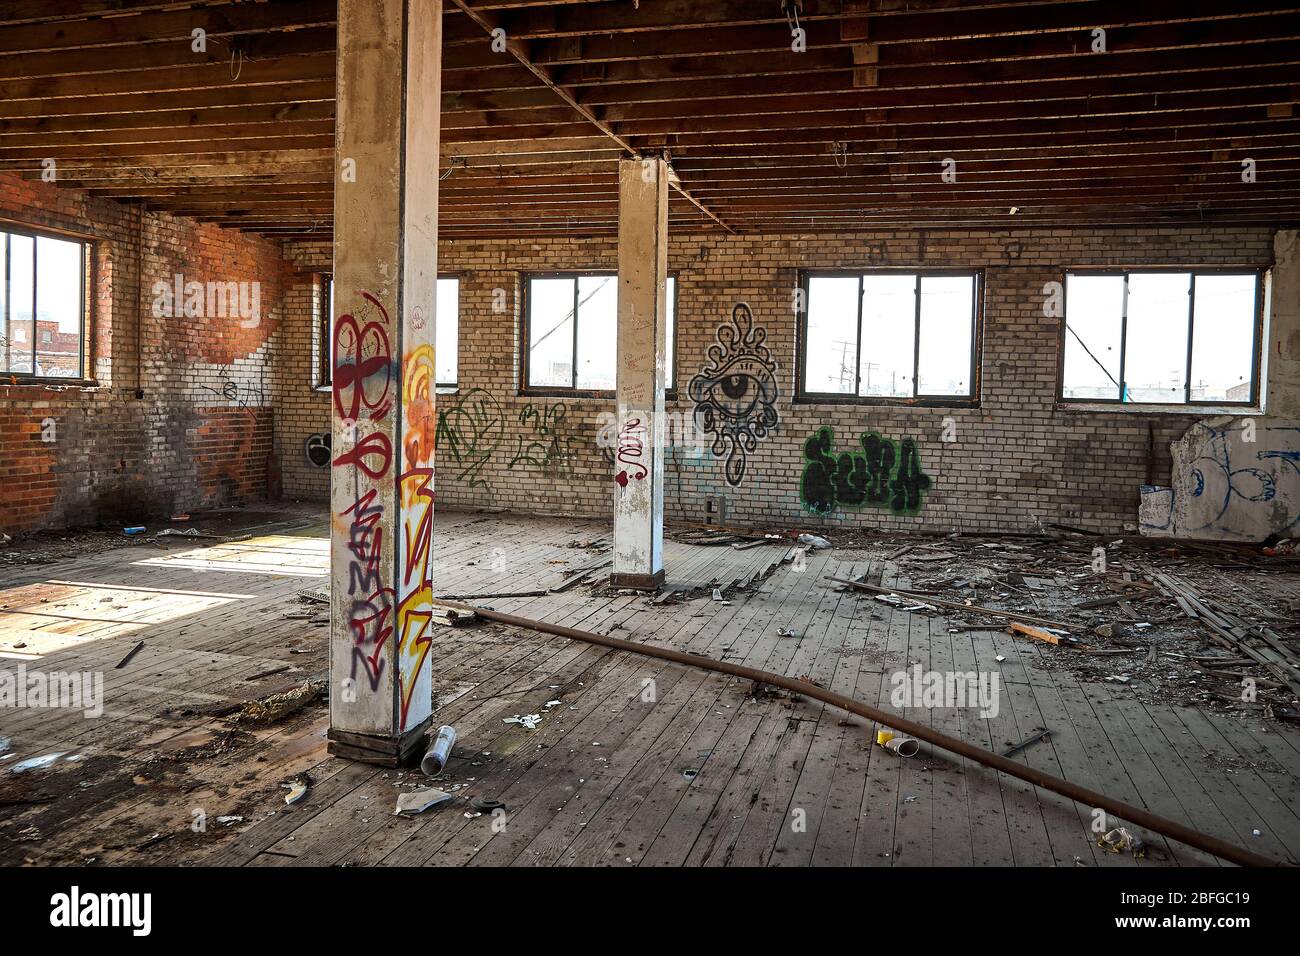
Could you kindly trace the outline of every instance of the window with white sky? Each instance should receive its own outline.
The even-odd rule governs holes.
[[[82,377],[86,243],[65,238],[0,230],[0,339],[0,373],[38,377],[77,378]]]
[[[1257,273],[1133,272],[1118,274],[1066,274],[1064,357],[1061,394],[1064,399],[1160,404],[1249,403],[1255,398],[1255,355],[1260,316]]]
[[[458,381],[459,277],[453,276],[441,276],[437,278],[435,324],[435,362],[436,384],[443,387],[454,387]],[[318,353],[327,358],[332,355],[334,312],[334,282],[332,277],[326,277],[320,303],[323,319],[319,324],[323,338]],[[321,387],[330,385],[332,377],[332,361],[323,361]]]
[[[529,277],[527,281],[528,374],[527,387],[539,389],[562,389],[586,391],[613,391],[617,386],[617,276],[612,274],[544,276]],[[666,379],[668,389],[674,387],[674,345],[676,290],[675,276],[667,279]]]
[[[973,398],[976,274],[890,273],[815,274],[808,277],[805,319],[803,393],[874,400],[946,399],[967,400]]]

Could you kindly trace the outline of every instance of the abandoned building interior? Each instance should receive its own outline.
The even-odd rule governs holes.
[[[975,866],[1137,868],[1296,864],[1300,851],[1300,8],[1273,0],[297,0],[12,0],[0,4],[0,858],[5,866]]]

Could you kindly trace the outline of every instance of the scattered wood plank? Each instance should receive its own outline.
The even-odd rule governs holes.
[[[139,641],[134,646],[115,666],[115,669],[123,669],[145,645],[145,641]]]
[[[1050,644],[1059,646],[1061,640],[1057,636],[1045,630],[1027,625],[1017,621],[1012,621],[1007,628],[1011,631]]]
[[[828,580],[856,589],[878,594],[893,594],[903,598],[909,598],[925,603],[953,609],[969,613],[987,615],[1044,626],[1068,632],[1077,628],[1057,622],[1015,612],[990,608],[978,605],[970,605],[947,601],[928,596],[928,592],[918,591],[908,591],[886,588],[841,578],[828,577]]]

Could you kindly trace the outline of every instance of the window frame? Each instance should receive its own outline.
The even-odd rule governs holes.
[[[901,266],[885,268],[875,267],[857,269],[799,269],[798,286],[802,294],[803,307],[796,315],[796,385],[793,400],[794,404],[819,404],[918,407],[946,407],[977,408],[980,404],[985,271],[981,268],[923,268]],[[913,359],[913,396],[860,396],[862,311],[863,303],[863,278],[871,275],[911,275],[917,278],[917,291],[915,295]],[[920,310],[921,306],[920,283],[923,278],[969,276],[974,279],[972,286],[970,396],[921,395],[919,391]],[[812,392],[806,388],[806,367],[811,279],[822,278],[858,278],[859,286],[856,340],[855,388],[853,394]]]
[[[33,372],[0,371],[0,385],[94,385],[94,379],[89,375],[90,340],[95,302],[92,292],[96,278],[98,240],[92,236],[59,230],[36,227],[0,219],[0,232],[31,237],[33,241],[32,304],[33,311],[31,352]],[[79,308],[77,374],[72,376],[39,375],[35,372],[38,341],[38,288],[39,256],[37,252],[39,238],[78,243],[81,247],[81,291]],[[8,282],[10,260],[10,243],[0,242],[0,282]],[[0,327],[11,329],[12,290],[8,287],[5,291]],[[12,340],[8,347],[12,354]]]
[[[316,326],[317,345],[316,353],[319,358],[319,367],[314,390],[332,390],[332,318],[333,298],[331,291],[333,272],[316,273],[320,281],[320,293]],[[436,276],[436,281],[455,279],[458,283],[457,298],[458,323],[457,332],[457,379],[459,379],[460,298],[459,287],[463,276],[459,273],[440,273]],[[459,388],[459,382],[449,383],[435,382],[435,389],[455,390]]]
[[[1145,409],[1256,408],[1260,398],[1264,325],[1266,268],[1245,266],[1160,266],[1120,268],[1077,268],[1063,270],[1061,275],[1062,312],[1059,324],[1056,402],[1065,407],[1105,405],[1121,409]],[[1188,300],[1188,335],[1183,402],[1125,401],[1123,397],[1128,385],[1126,376],[1129,276],[1135,274],[1189,274],[1191,278]],[[1195,288],[1197,275],[1253,275],[1255,279],[1255,304],[1250,395],[1246,400],[1234,401],[1225,399],[1191,400],[1191,371],[1194,343]],[[1120,331],[1119,396],[1115,398],[1078,398],[1065,396],[1064,366],[1068,332],[1068,279],[1070,275],[1093,277],[1100,276],[1119,276],[1124,279]]]
[[[565,270],[526,272],[520,274],[520,378],[518,394],[522,396],[592,398],[606,398],[617,395],[617,389],[580,389],[576,387],[578,324],[577,317],[578,279],[585,277],[611,276],[617,278],[617,270],[597,269],[593,270]],[[573,386],[533,386],[529,384],[529,361],[531,326],[531,308],[530,285],[532,279],[573,279],[575,310],[573,357]],[[665,398],[673,401],[677,397],[679,313],[680,277],[677,271],[669,269],[667,276],[673,280],[672,307],[673,338],[672,359],[673,380],[665,384]],[[617,381],[617,351],[615,375]]]
[[[333,276],[332,272],[317,273],[319,284],[319,294],[316,318],[316,352],[318,360],[318,370],[314,387],[318,390],[332,390],[332,315],[333,301],[332,290]]]

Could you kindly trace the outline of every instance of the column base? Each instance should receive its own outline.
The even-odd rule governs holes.
[[[422,756],[421,750],[431,723],[431,717],[395,738],[329,729],[327,735],[327,752],[332,755],[351,760],[391,767],[402,766],[413,762],[412,758]]]
[[[664,584],[665,578],[664,568],[653,574],[640,574],[612,573],[610,577],[610,584],[614,587],[648,591],[658,590]]]

